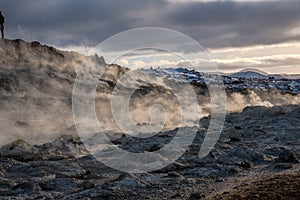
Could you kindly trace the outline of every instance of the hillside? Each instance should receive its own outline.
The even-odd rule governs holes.
[[[0,126],[2,130],[0,137],[0,146],[17,138],[21,138],[40,143],[56,137],[59,135],[70,133],[75,131],[71,108],[73,83],[76,77],[76,72],[84,61],[89,60],[100,67],[105,63],[103,58],[96,55],[89,57],[73,52],[60,51],[52,47],[46,46],[36,42],[29,43],[18,39],[19,40],[0,40],[0,100],[1,104],[0,115]],[[106,76],[112,79],[119,74],[118,71],[122,71],[121,67],[117,66],[110,66]]]
[[[237,78],[244,78],[249,79],[253,78],[262,79],[267,79],[270,77],[266,74],[261,73],[263,72],[251,71],[245,70],[247,71],[243,71],[231,74],[230,77]]]
[[[96,92],[96,108],[97,116],[104,130],[112,132],[116,135],[120,131],[112,119],[111,102],[111,95],[117,82],[129,69],[113,64],[107,65],[102,57],[95,55],[87,57],[78,53],[62,51],[56,49],[36,42],[29,43],[19,39],[17,40],[0,40],[0,98],[1,106],[0,115],[1,119],[0,124],[2,131],[0,138],[0,146],[19,138],[34,143],[43,143],[65,134],[76,134],[73,117],[72,108],[72,92],[74,83],[78,69],[88,63],[96,68],[95,70],[101,69],[105,66],[105,73],[100,77]],[[166,121],[166,126],[175,127],[179,124],[178,118],[179,114],[177,107],[178,103],[171,92],[166,92],[168,88],[152,83],[144,82],[140,80],[135,83],[140,88],[133,93],[130,103],[130,111],[135,124],[141,125],[149,123],[149,115],[148,110],[153,103],[164,105],[165,111],[169,113],[169,117]],[[130,90],[129,86],[123,85],[125,91]],[[134,77],[138,80],[141,77]]]

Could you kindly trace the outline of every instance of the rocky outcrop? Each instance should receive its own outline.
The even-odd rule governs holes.
[[[8,145],[3,146],[0,150],[1,156],[7,158],[11,158],[20,161],[48,160],[60,160],[69,158],[73,158],[81,156],[87,154],[87,150],[84,147],[79,137],[75,137],[71,135],[63,135],[55,140],[41,145],[31,145],[24,141],[20,139],[16,140]]]

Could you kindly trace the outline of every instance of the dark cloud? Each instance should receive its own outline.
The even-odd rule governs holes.
[[[135,23],[141,19],[138,18],[145,18],[148,16],[137,16],[144,10],[148,10],[152,8],[158,8],[166,3],[163,1],[134,0],[128,1],[108,0],[53,0],[49,1],[45,0],[4,0],[0,2],[0,9],[2,9],[7,19],[7,31],[11,37],[28,37],[27,34],[31,34],[29,38],[35,38],[49,43],[60,44],[66,44],[75,43],[80,44],[83,40],[87,40],[93,43],[97,43],[112,35],[131,28],[135,28]]]
[[[235,2],[229,1],[202,3],[197,2],[179,5],[175,4],[168,12],[165,17],[172,23],[176,23],[180,26],[180,30],[194,30],[188,32],[195,38],[208,46],[241,46],[259,44],[270,44],[295,39],[299,40],[299,38],[288,34],[288,32],[292,29],[300,26],[300,1],[283,1]]]
[[[146,26],[156,26],[170,28],[184,33],[190,36],[208,48],[216,47],[237,46],[243,46],[261,44],[269,44],[283,42],[290,40],[300,40],[300,35],[292,35],[289,33],[292,29],[300,26],[300,2],[296,0],[294,1],[271,1],[245,2],[223,1],[206,2],[172,3],[162,0],[151,1],[147,0],[73,0],[1,0],[0,4],[0,8],[4,13],[7,18],[7,32],[9,37],[19,37],[32,40],[39,40],[48,44],[61,45],[71,45],[81,44],[84,40],[91,44],[96,44],[115,34],[128,29]]]

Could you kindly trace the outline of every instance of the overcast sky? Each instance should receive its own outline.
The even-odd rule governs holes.
[[[20,38],[31,41],[38,40],[47,44],[62,48],[82,51],[83,44],[93,46],[115,34],[130,29],[149,26],[167,28],[182,32],[194,39],[210,51],[214,60],[222,71],[235,71],[245,68],[257,68],[267,72],[277,72],[300,73],[300,1],[296,0],[291,1],[287,0],[277,1],[268,0],[264,1],[251,1],[239,0],[233,1],[193,0],[189,1],[179,0],[50,0],[0,0],[0,8],[6,17],[6,37],[11,38]],[[123,59],[121,63],[129,65],[133,64]],[[142,60],[138,64],[143,65]],[[171,63],[172,64],[178,64],[178,62]]]

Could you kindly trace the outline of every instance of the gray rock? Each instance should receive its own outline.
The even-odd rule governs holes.
[[[275,163],[271,165],[271,169],[276,170],[285,170],[293,168],[293,164],[291,163]]]
[[[216,179],[216,182],[224,182],[224,179],[219,177]]]
[[[27,161],[34,160],[35,156],[34,149],[31,145],[24,141],[20,139],[18,139],[13,142],[9,144],[4,146],[0,149],[0,153],[2,157],[11,158],[21,161]]]
[[[263,156],[263,155],[257,152],[252,150],[245,147],[236,147],[226,154],[218,158],[218,162],[222,164],[229,164],[234,165],[245,161],[257,163],[264,161]]]
[[[238,130],[235,128],[229,128],[228,131],[227,129],[228,135],[231,141],[235,142],[237,141],[241,141],[241,135],[239,131],[240,130]]]
[[[79,137],[75,137],[71,135],[63,135],[57,139],[52,142],[46,143],[40,146],[38,146],[38,149],[37,156],[43,160],[57,160],[69,158],[73,158],[80,155],[86,155],[87,151],[84,146]]]
[[[81,188],[82,186],[82,181],[78,181],[73,179],[55,179],[51,180],[41,183],[40,186],[42,189],[43,190],[51,190],[62,191],[66,191],[73,190],[77,188]]]
[[[265,148],[263,151],[262,149],[262,153],[266,154],[267,155],[275,156],[279,156],[280,153],[284,150],[286,149],[283,147],[269,147]]]
[[[79,137],[75,137],[71,135],[64,135],[51,142],[40,145],[32,145],[20,139],[16,140],[10,144],[3,146],[0,150],[0,154],[2,157],[15,159],[19,161],[47,160],[57,160],[69,158],[74,158],[74,157],[87,154],[87,151],[81,141]]]
[[[251,168],[251,163],[247,161],[243,161],[243,162],[236,164],[238,165],[244,168],[244,169],[248,169]]]
[[[278,161],[285,163],[297,163],[299,162],[296,157],[293,151],[288,149],[287,149],[283,151],[279,154],[279,158]]]
[[[198,192],[191,194],[191,195],[189,199],[190,200],[195,200],[202,199],[206,197],[206,195],[199,192]]]

